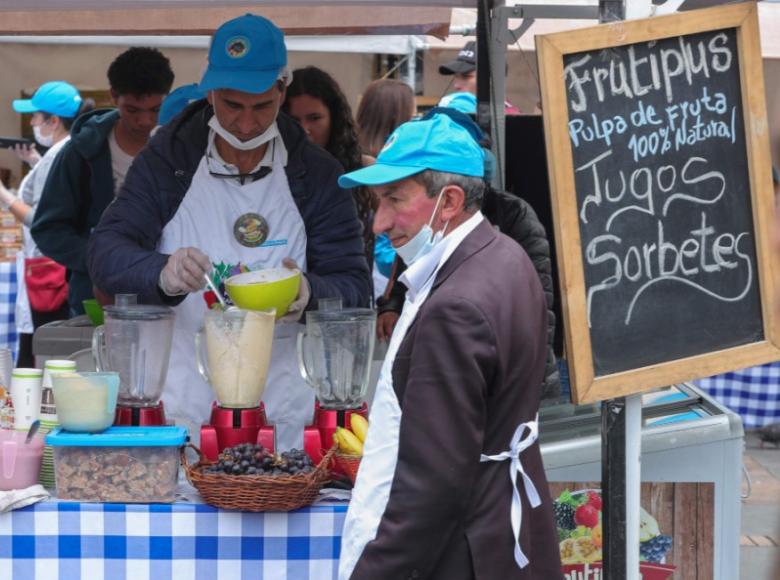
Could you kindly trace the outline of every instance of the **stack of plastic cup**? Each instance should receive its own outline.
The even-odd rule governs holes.
[[[52,375],[74,372],[76,371],[76,362],[71,360],[53,360],[45,361],[42,383],[42,396],[39,432],[47,434],[59,425],[52,387]],[[39,481],[45,488],[55,488],[55,477],[53,451],[52,447],[48,445],[44,447],[42,464],[39,477]]]
[[[43,370],[34,368],[17,368],[12,370],[11,381],[11,393],[14,410],[14,430],[28,430],[34,421],[40,418]]]

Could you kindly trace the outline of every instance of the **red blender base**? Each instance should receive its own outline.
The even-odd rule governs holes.
[[[143,406],[117,405],[115,415],[114,425],[121,426],[165,426],[166,422],[163,402],[161,401],[153,406]]]
[[[319,401],[315,401],[315,410],[312,424],[304,428],[304,450],[311,458],[314,463],[318,464],[324,453],[333,446],[333,435],[338,427],[350,428],[350,416],[355,413],[368,419],[368,406],[364,401],[359,408],[349,409],[325,409],[320,406]],[[343,473],[334,466],[333,471],[337,473]]]
[[[263,404],[258,407],[248,408],[234,408],[220,407],[214,401],[209,423],[202,425],[200,436],[200,449],[210,461],[216,461],[219,454],[223,449],[244,443],[261,444],[272,452],[275,448],[275,431],[273,425],[268,425]]]

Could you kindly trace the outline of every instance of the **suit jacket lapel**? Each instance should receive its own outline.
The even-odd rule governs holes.
[[[461,263],[493,241],[498,234],[486,218],[470,233],[467,235],[439,271],[432,287],[432,292],[448,278],[458,267]]]

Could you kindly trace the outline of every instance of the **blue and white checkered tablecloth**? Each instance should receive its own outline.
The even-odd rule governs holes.
[[[347,503],[321,504],[287,513],[256,513],[223,511],[203,504],[97,504],[48,501],[0,515],[0,580],[215,580],[219,579],[286,580],[329,580],[336,579],[342,529],[347,508]]]
[[[11,350],[15,357],[17,345],[17,335],[15,317],[15,309],[17,289],[17,283],[16,262],[0,262],[0,348],[5,348]]]
[[[744,426],[750,428],[758,427],[780,421],[780,361],[764,365],[752,367],[699,380],[694,383],[720,402],[741,416]]]

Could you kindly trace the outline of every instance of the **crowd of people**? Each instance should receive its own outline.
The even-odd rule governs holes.
[[[49,319],[83,314],[83,301],[94,296],[106,304],[118,293],[137,293],[141,302],[167,304],[177,313],[165,394],[166,414],[178,423],[197,427],[208,417],[213,393],[196,371],[194,337],[204,319],[203,287],[219,263],[227,276],[236,266],[252,269],[282,266],[302,271],[300,292],[275,330],[264,404],[269,421],[276,425],[277,448],[302,447],[302,427],[310,418],[314,394],[299,376],[295,345],[299,322],[323,298],[339,298],[345,307],[379,306],[378,336],[389,344],[373,405],[364,456],[344,530],[339,578],[553,578],[561,576],[556,531],[538,443],[536,416],[542,395],[556,390],[555,360],[551,355],[551,296],[549,245],[533,210],[521,199],[493,188],[489,140],[469,116],[476,111],[474,46],[466,48],[440,72],[455,75],[454,92],[418,120],[413,90],[393,78],[374,81],[364,90],[355,116],[335,78],[314,66],[290,71],[283,33],[268,19],[248,14],[222,24],[212,38],[201,82],[171,91],[175,78],[168,59],[155,48],[132,48],[119,55],[107,71],[113,110],[96,110],[64,81],[42,84],[29,101],[16,101],[15,110],[30,113],[37,141],[51,149],[39,160],[33,149],[19,149],[18,156],[34,167],[15,195],[0,188],[0,197],[32,234],[24,256],[49,259],[69,285],[67,299],[32,312],[32,327]],[[505,474],[509,457],[521,467],[523,482]],[[261,236],[243,236],[249,225]]]

